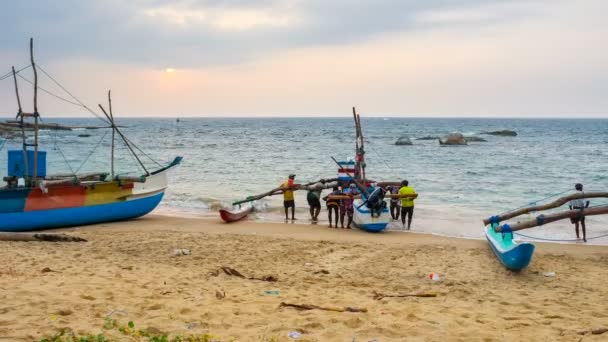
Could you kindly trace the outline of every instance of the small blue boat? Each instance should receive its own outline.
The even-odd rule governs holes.
[[[485,235],[492,250],[503,265],[508,269],[514,271],[519,271],[527,267],[531,261],[535,248],[534,244],[527,242],[518,242],[513,239],[513,233],[511,232],[506,233],[496,232],[495,229],[498,225],[498,223],[493,223],[485,228]]]

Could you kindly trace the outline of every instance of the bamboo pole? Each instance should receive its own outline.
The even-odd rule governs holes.
[[[34,121],[35,119],[34,128],[34,151],[33,174],[33,184],[35,185],[37,181],[37,177],[38,151],[38,119],[39,115],[38,111],[37,102],[38,82],[37,69],[34,61],[33,48],[33,38],[30,38],[30,53],[31,65],[33,70],[34,76]]]
[[[20,117],[20,126],[22,133],[23,152],[25,169],[24,172],[24,179],[28,184],[29,168],[27,154],[27,139],[25,131],[24,118],[20,98],[18,88],[18,84],[15,70],[13,65],[12,69],[14,81],[15,89],[18,105],[18,117]]]
[[[599,198],[608,198],[608,192],[580,192],[566,196],[561,197],[550,203],[543,205],[539,205],[529,206],[511,211],[497,216],[499,221],[505,221],[518,216],[532,212],[541,211],[559,207],[568,202],[572,200],[578,199]],[[484,225],[490,224],[493,218],[487,218],[483,220]]]
[[[577,217],[578,215],[589,216],[593,216],[597,215],[608,214],[608,205],[604,205],[606,206],[602,206],[580,210],[579,209],[560,212],[552,214],[544,215],[540,215],[536,218],[531,220],[520,222],[509,226],[511,231],[516,231],[530,228],[572,217]],[[495,228],[495,232],[502,232],[504,225],[502,225]]]
[[[114,177],[114,164],[115,142],[115,128],[114,130],[115,125],[112,108],[111,94],[111,90],[108,90],[108,95],[109,109],[111,121],[112,128],[111,155],[111,179],[115,178]]]

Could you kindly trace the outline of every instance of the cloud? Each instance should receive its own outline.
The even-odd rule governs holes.
[[[492,19],[517,20],[526,13],[526,9],[539,1],[513,1],[509,4],[521,4],[521,11],[501,11],[509,6],[499,6],[503,0],[466,0],[457,2],[444,0],[412,1],[380,0],[370,1],[332,0],[267,0],[263,1],[181,0],[168,1],[120,0],[92,1],[68,0],[48,2],[23,0],[8,2],[0,15],[3,31],[0,45],[2,49],[23,50],[29,36],[36,37],[38,45],[48,59],[76,58],[84,57],[119,63],[145,64],[160,67],[170,64],[179,67],[186,67],[241,63],[268,56],[283,50],[331,45],[341,45],[367,41],[387,33],[420,30],[448,24],[467,22],[479,25],[492,25]]]

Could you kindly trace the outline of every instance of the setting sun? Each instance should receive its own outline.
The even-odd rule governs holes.
[[[175,69],[173,68],[166,68],[165,71],[167,73],[171,73],[175,72]]]

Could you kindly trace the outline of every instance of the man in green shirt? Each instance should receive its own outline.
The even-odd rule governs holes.
[[[401,218],[403,227],[405,228],[406,215],[408,217],[408,221],[407,230],[410,230],[413,215],[414,207],[414,198],[407,197],[409,198],[401,198]],[[408,186],[409,184],[408,180],[403,180],[401,184],[401,188],[399,190],[399,195],[416,195],[415,191],[412,187]]]

